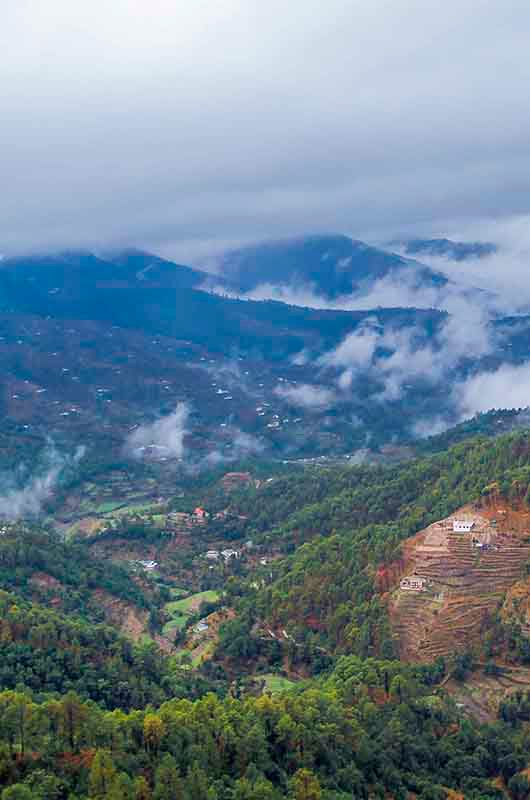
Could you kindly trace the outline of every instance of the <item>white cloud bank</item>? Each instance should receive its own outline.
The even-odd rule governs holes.
[[[496,370],[482,372],[471,377],[455,387],[453,394],[456,405],[460,407],[462,420],[479,412],[484,412],[494,409],[521,409],[530,406],[530,361],[520,365],[503,365]]]

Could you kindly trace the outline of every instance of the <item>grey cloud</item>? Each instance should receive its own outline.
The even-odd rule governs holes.
[[[6,252],[68,246],[139,245],[179,258],[203,258],[209,247],[318,229],[381,234],[409,225],[418,230],[448,219],[491,218],[529,212],[527,188],[530,171],[529,124],[523,105],[530,74],[526,37],[530,8],[521,0],[466,0],[442,5],[418,0],[391,0],[383,7],[368,0],[293,1],[223,0],[218,3],[124,0],[84,4],[55,0],[42,4],[7,1],[2,17],[2,175],[4,188],[0,248]]]
[[[463,360],[482,358],[493,351],[496,341],[489,325],[489,313],[480,306],[470,302],[464,296],[452,297],[452,313],[448,315],[437,334],[432,340],[425,341],[421,330],[415,327],[398,329],[390,328],[383,330],[376,326],[375,321],[369,320],[360,328],[347,336],[334,350],[323,355],[318,363],[324,368],[338,370],[337,385],[342,391],[348,391],[359,374],[369,371],[371,375],[384,384],[384,389],[374,398],[381,402],[394,401],[400,398],[408,384],[421,380],[435,384],[446,378]]]

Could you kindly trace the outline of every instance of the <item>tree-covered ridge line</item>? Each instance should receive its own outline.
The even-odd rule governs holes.
[[[415,505],[422,515],[421,523],[443,517],[460,505],[478,498],[484,486],[495,481],[525,480],[526,473],[516,475],[514,471],[530,466],[530,447],[528,431],[519,431],[498,438],[476,437],[454,445],[448,450],[391,466],[371,465],[307,468],[291,475],[278,477],[266,487],[241,493],[233,504],[238,513],[250,515],[248,529],[280,539],[288,532],[299,532],[301,538],[352,531],[368,524],[387,523],[409,515],[411,505]]]
[[[530,742],[521,724],[528,703],[522,699],[511,710],[511,724],[500,722],[485,726],[461,719],[452,701],[433,690],[436,669],[411,667],[397,663],[343,657],[330,677],[304,689],[271,696],[220,699],[210,695],[196,701],[176,700],[133,712],[105,711],[93,703],[84,703],[73,693],[37,704],[29,693],[9,691],[0,694],[0,780],[6,786],[1,800],[44,800],[70,798],[82,800],[344,800],[354,797],[405,800],[413,794],[421,800],[442,800],[450,789],[462,791],[472,800],[504,797],[498,783],[509,788],[511,798],[525,797],[530,787],[522,772],[530,756]]]

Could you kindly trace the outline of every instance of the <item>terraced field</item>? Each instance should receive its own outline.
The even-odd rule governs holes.
[[[453,520],[458,514],[434,524],[414,538],[414,545],[407,553],[407,574],[424,579],[422,591],[413,591],[402,587],[395,589],[391,596],[390,611],[394,636],[401,658],[410,661],[429,662],[440,656],[446,657],[463,650],[479,640],[490,616],[499,608],[507,591],[524,575],[524,566],[530,556],[530,544],[524,532],[508,530],[506,526],[493,524],[487,516],[473,511],[474,529],[469,533],[453,532]],[[470,514],[470,509],[464,509],[459,514]]]

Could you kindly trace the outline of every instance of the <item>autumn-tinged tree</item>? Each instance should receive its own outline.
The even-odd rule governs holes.
[[[160,748],[161,743],[165,733],[165,726],[161,717],[158,714],[150,713],[145,716],[143,727],[143,733],[145,748],[148,753],[153,756],[156,756]]]
[[[91,766],[89,778],[89,794],[90,800],[107,800],[108,795],[113,787],[117,774],[114,764],[109,754],[103,750],[98,750],[95,755]]]
[[[299,769],[294,775],[292,783],[294,796],[294,800],[321,800],[322,794],[320,784],[317,777],[310,770],[304,769]]]
[[[134,784],[134,800],[152,800],[152,794],[148,783],[145,777],[139,776],[136,780]]]

